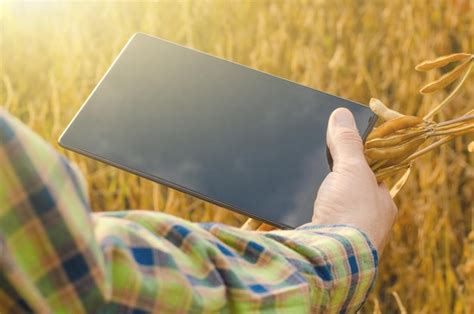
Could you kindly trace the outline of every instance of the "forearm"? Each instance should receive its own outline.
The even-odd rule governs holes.
[[[268,292],[277,298],[286,299],[286,295],[290,290],[300,291],[294,295],[294,301],[285,302],[285,306],[306,309],[311,308],[311,311],[325,311],[338,312],[342,311],[355,312],[363,303],[375,280],[377,268],[377,253],[365,235],[357,229],[347,226],[314,225],[308,224],[295,230],[281,231],[274,231],[266,233],[245,233],[235,229],[231,229],[218,225],[210,229],[211,233],[233,247],[237,246],[237,250],[241,255],[246,251],[241,249],[243,242],[260,244],[263,249],[261,253],[254,249],[251,260],[262,260],[259,266],[263,272],[276,274],[276,277],[265,278],[260,271],[257,275],[262,285],[268,285]]]
[[[0,109],[0,299],[0,312],[94,312],[101,310],[112,312],[139,310],[146,311],[182,311],[204,312],[228,310],[237,311],[270,310],[286,312],[291,311],[346,310],[352,313],[360,306],[374,280],[377,264],[375,251],[361,232],[349,227],[307,226],[293,231],[250,232],[218,224],[195,224],[173,217],[154,212],[136,211],[91,214],[81,178],[66,160],[30,131]]]
[[[135,302],[135,291],[149,290],[150,294],[157,296],[148,310],[157,309],[205,312],[227,310],[243,312],[273,310],[306,312],[325,311],[337,312],[341,311],[354,312],[360,307],[375,279],[377,259],[375,251],[362,233],[350,227],[340,226],[305,226],[301,230],[285,231],[275,231],[267,233],[244,231],[219,224],[207,224],[197,225],[171,216],[145,211],[98,213],[95,220],[97,239],[105,255],[105,260],[108,268],[114,269],[112,304],[119,302],[132,302],[131,306],[144,306]]]
[[[94,308],[104,302],[106,275],[104,271],[102,255],[95,238],[83,179],[73,166],[62,156],[30,130],[0,108],[0,277],[0,313],[32,312],[81,312],[88,308]]]
[[[313,272],[308,276],[311,289],[311,296],[312,306],[332,312],[354,312],[361,307],[374,283],[376,278],[378,262],[377,252],[365,234],[358,229],[343,225],[316,225],[308,224],[293,231],[275,231],[268,234],[272,238],[277,235],[277,239],[302,257],[308,260],[313,266]],[[280,235],[284,235],[286,239],[282,239]],[[327,299],[321,297],[323,294]]]

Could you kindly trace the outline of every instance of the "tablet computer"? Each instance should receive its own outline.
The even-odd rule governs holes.
[[[314,89],[148,35],[137,32],[128,42],[59,139],[61,146],[208,201],[281,228],[293,228],[311,221],[314,200],[319,186],[330,170],[327,162],[326,135],[327,121],[332,111],[338,107],[347,107],[354,115],[361,135],[367,134],[376,118],[367,106],[322,92]]]

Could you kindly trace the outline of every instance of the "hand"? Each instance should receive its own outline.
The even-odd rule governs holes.
[[[327,142],[334,162],[333,170],[324,180],[318,192],[314,207],[313,223],[322,224],[344,224],[356,227],[365,232],[381,255],[384,243],[391,229],[397,213],[397,209],[385,186],[377,183],[375,176],[368,165],[363,152],[363,145],[353,117],[349,110],[343,108],[339,108],[332,113],[330,118],[327,133]]]

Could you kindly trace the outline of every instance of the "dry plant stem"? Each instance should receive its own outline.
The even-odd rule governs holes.
[[[468,131],[461,132],[451,135],[446,136],[424,148],[416,152],[407,158],[406,162],[407,162],[411,161],[420,156],[441,145],[448,142],[456,137],[464,134],[471,133],[471,130],[466,130]],[[466,116],[474,110],[471,110],[462,117]]]
[[[279,229],[273,226],[262,222],[256,219],[252,218],[248,218],[244,224],[241,227],[242,230],[255,231],[270,231]]]
[[[474,130],[467,130],[469,131],[460,132],[456,134],[446,136],[435,142],[414,153],[406,158],[402,163],[384,168],[377,172],[376,174],[378,181],[380,181],[395,174],[399,171],[409,166],[411,162],[415,159],[428,152],[452,140],[457,137],[465,134],[470,133]]]
[[[408,313],[406,309],[401,301],[401,300],[398,294],[394,291],[392,291],[392,295],[393,295],[399,308],[400,312],[400,314],[406,314]]]
[[[376,178],[378,182],[380,182],[387,178],[388,178],[396,174],[400,171],[406,169],[410,167],[410,164],[403,163],[405,164],[401,164],[385,168],[382,170],[377,172],[376,174]]]
[[[408,168],[402,176],[393,186],[390,190],[390,195],[392,199],[396,197],[396,196],[403,187],[407,181],[411,172],[411,163]]]
[[[472,122],[468,120],[467,119],[468,123],[454,123],[450,125],[447,125],[439,127],[438,125],[434,128],[431,129],[430,132],[440,131],[451,130],[455,128],[456,128],[468,125],[472,125],[474,121],[474,119]]]
[[[430,151],[450,141],[456,137],[455,135],[448,135],[450,136],[446,136],[435,142],[431,144],[416,152],[410,156],[406,159],[406,162],[409,162]]]
[[[470,125],[467,125],[453,128],[445,130],[436,130],[431,133],[427,134],[430,136],[453,135],[451,134],[463,134],[470,133],[469,130],[470,130],[474,131],[474,124]]]
[[[375,163],[375,164],[371,166],[372,171],[376,172],[376,171],[384,166],[386,162],[385,160],[381,160]]]
[[[263,223],[255,219],[251,218],[249,218],[241,227],[242,230],[257,230],[262,224]]]
[[[434,115],[443,107],[451,101],[464,83],[473,67],[473,62],[470,62],[470,64],[467,70],[457,85],[453,90],[439,105],[434,108],[427,114],[423,117],[423,120],[431,120]],[[471,59],[472,61],[472,56]]]
[[[376,177],[382,176],[387,177],[401,170],[406,169],[409,165],[409,163],[406,163],[404,162],[399,164],[386,167],[377,172]]]
[[[474,112],[474,110],[471,110],[462,116],[454,119],[441,122],[436,125],[437,129],[439,127],[443,127],[446,125],[451,125],[451,124],[463,122],[468,120],[472,120],[474,119],[474,115],[471,114]]]

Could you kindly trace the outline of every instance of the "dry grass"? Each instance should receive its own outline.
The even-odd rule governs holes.
[[[1,90],[0,103],[49,141],[54,142],[105,71],[119,50],[134,32],[141,31],[168,39],[320,89],[365,103],[374,96],[403,114],[421,116],[447,96],[447,91],[422,97],[417,92],[424,83],[433,81],[445,72],[436,70],[425,74],[413,70],[420,61],[455,52],[474,52],[474,1],[453,0],[439,1],[348,1],[327,1],[265,1],[131,2],[2,2],[0,16]],[[396,312],[403,308],[410,313],[474,313],[474,234],[473,230],[474,170],[474,154],[469,154],[466,147],[473,138],[463,136],[415,161],[410,179],[397,198],[400,214],[382,261],[377,287],[362,312]],[[195,221],[220,221],[239,226],[245,218],[177,192],[71,153],[64,152],[78,163],[88,178],[93,208],[97,210],[111,210],[127,208],[147,208],[174,214]],[[435,116],[437,121],[445,121],[459,116],[473,108],[474,85],[472,76],[451,104]]]

